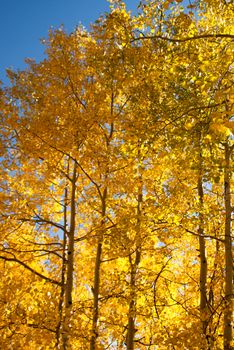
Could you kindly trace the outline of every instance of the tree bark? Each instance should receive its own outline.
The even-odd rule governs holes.
[[[74,259],[74,238],[75,232],[76,202],[76,190],[77,170],[77,166],[75,162],[74,164],[73,173],[71,185],[71,193],[70,216],[70,227],[68,235],[68,241],[67,264],[67,272],[65,290],[65,315],[64,319],[63,340],[63,349],[65,350],[70,349],[69,341],[70,335],[70,327],[69,325],[71,316],[72,306],[72,299],[73,281]]]
[[[128,316],[128,324],[126,341],[127,349],[130,350],[134,350],[134,340],[136,332],[135,324],[136,314],[136,280],[138,267],[140,263],[141,257],[141,214],[143,197],[142,190],[142,179],[140,175],[140,183],[138,191],[137,210],[137,215],[136,238],[136,248],[135,259],[133,263],[130,255],[131,270],[130,277],[130,298]]]
[[[103,240],[105,229],[106,204],[107,194],[107,187],[105,187],[102,197],[102,210],[101,227],[100,232],[98,236],[98,241],[96,254],[95,269],[94,279],[93,294],[93,308],[92,329],[92,333],[90,341],[90,350],[95,350],[96,346],[96,341],[98,337],[98,327],[97,327],[99,315],[99,301],[100,279],[100,274],[101,262],[102,252]]]
[[[199,207],[198,217],[199,221],[198,227],[199,243],[200,270],[199,282],[200,298],[200,306],[199,304],[201,325],[203,335],[206,342],[205,348],[210,350],[211,348],[208,326],[209,324],[209,316],[210,311],[209,307],[207,289],[207,272],[208,268],[207,263],[206,248],[206,244],[204,230],[204,200],[203,177],[204,168],[203,164],[202,143],[201,139],[202,135],[201,130],[199,130],[198,137],[198,175],[197,184]]]
[[[64,221],[63,238],[63,242],[62,261],[61,282],[61,286],[59,303],[58,308],[59,315],[59,319],[56,331],[56,349],[60,349],[61,328],[63,328],[63,312],[64,304],[65,284],[66,264],[66,257],[67,237],[67,198],[68,192],[66,186],[64,194]]]
[[[231,216],[232,212],[231,197],[231,172],[230,161],[232,150],[233,148],[229,146],[228,139],[225,144],[225,157],[224,180],[224,188],[225,210],[225,298],[224,321],[224,350],[232,350],[233,348],[232,344],[233,338],[233,332],[232,328],[233,320],[233,269],[232,244],[232,237]]]
[[[203,214],[204,206],[204,200],[203,181],[201,171],[198,177],[198,186],[199,208],[200,206],[199,213],[199,225],[198,229],[199,239],[199,244],[200,266],[200,313],[202,329],[203,335],[206,337],[208,349],[210,349],[209,339],[207,333],[208,321],[209,315],[209,311],[207,293],[207,265],[206,248],[206,244],[204,236],[204,212]]]

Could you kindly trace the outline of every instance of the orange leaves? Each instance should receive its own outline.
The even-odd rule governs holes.
[[[177,17],[176,20],[176,24],[178,27],[182,26],[185,30],[189,28],[189,27],[192,22],[192,20],[189,15],[184,13],[180,13]],[[178,3],[183,1],[184,0],[180,0],[176,2],[178,2]]]
[[[214,132],[215,134],[220,135],[226,137],[230,135],[231,135],[232,132],[229,127],[228,127],[221,123],[212,123],[210,126],[210,130]]]

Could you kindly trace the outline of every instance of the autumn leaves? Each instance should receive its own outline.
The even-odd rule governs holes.
[[[232,349],[232,332],[231,327],[233,295],[232,227],[233,107],[233,73],[231,13],[232,5],[213,6],[213,2],[201,2],[200,9],[193,4],[188,11],[167,1],[163,6],[156,2],[144,1],[137,15],[129,15],[123,3],[113,1],[110,15],[103,16],[88,32],[79,26],[70,36],[62,31],[51,32],[46,46],[47,58],[38,64],[30,60],[27,70],[15,73],[9,72],[12,86],[5,88],[1,98],[1,182],[1,267],[3,271],[0,293],[1,310],[0,315],[1,346],[6,349],[149,349]]]

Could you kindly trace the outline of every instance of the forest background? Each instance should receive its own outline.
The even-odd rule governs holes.
[[[0,261],[2,274],[0,289],[0,347],[4,349],[129,349],[186,349],[209,350],[216,349],[233,350],[233,185],[234,107],[233,73],[234,3],[228,0],[174,1],[140,1],[132,14],[122,1],[111,0],[109,9],[87,29],[81,23],[69,34],[61,27],[50,30],[48,37],[43,40],[46,56],[38,63],[32,59],[26,59],[26,68],[7,71],[9,81],[0,89],[0,157]]]

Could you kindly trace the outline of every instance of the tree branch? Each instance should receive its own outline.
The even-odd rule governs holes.
[[[55,280],[43,275],[40,273],[36,271],[32,268],[23,262],[14,257],[15,258],[9,258],[4,256],[0,256],[0,259],[4,259],[2,260],[7,261],[15,262],[21,265],[28,270],[41,278],[47,281],[48,282],[61,286],[61,282]]]
[[[130,41],[130,43],[137,41],[143,40],[156,39],[163,40],[175,43],[179,43],[184,42],[201,39],[216,38],[228,38],[233,40],[234,39],[234,35],[230,34],[205,34],[195,35],[191,37],[181,38],[171,38],[160,35],[146,36],[142,33],[140,33],[144,35],[145,36],[135,38]]]

